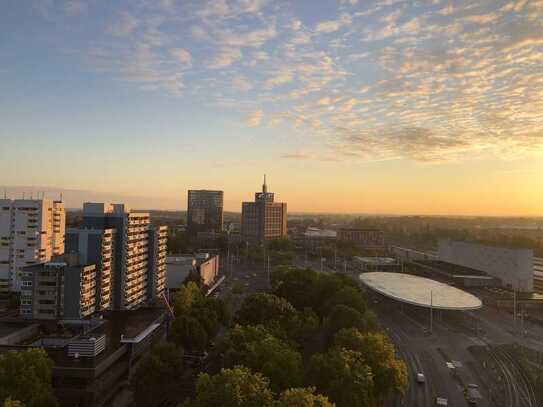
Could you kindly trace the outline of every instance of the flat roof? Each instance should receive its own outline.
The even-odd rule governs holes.
[[[354,259],[363,263],[377,265],[397,265],[399,264],[396,259],[389,257],[367,257],[355,256]]]
[[[482,302],[478,297],[459,289],[431,279],[408,274],[384,272],[370,272],[360,274],[360,280],[371,289],[376,291],[383,295],[401,302],[423,307],[447,310],[472,310],[482,308]]]

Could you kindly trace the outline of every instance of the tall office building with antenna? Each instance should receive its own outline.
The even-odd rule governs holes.
[[[241,234],[242,240],[253,243],[263,244],[271,240],[287,237],[287,203],[274,202],[274,193],[268,192],[265,174],[261,192],[255,192],[255,202],[242,202]]]
[[[49,261],[53,255],[64,254],[65,214],[64,203],[60,200],[56,201],[48,199],[9,199],[0,199],[0,294],[9,291],[21,292],[21,268],[31,264]]]

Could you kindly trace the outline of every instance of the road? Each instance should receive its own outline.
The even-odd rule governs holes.
[[[468,406],[464,393],[465,386],[469,383],[474,383],[480,386],[480,391],[484,394],[484,385],[478,379],[478,373],[471,367],[477,363],[468,351],[467,347],[478,344],[477,340],[451,330],[443,323],[435,321],[433,333],[428,333],[428,322],[419,313],[414,313],[406,306],[402,312],[398,304],[388,300],[380,299],[378,303],[372,302],[371,308],[378,315],[380,322],[398,348],[399,354],[405,359],[409,372],[410,384],[408,392],[397,405],[409,407],[435,406],[436,397],[447,398],[450,406]],[[447,366],[447,362],[455,363],[459,366],[454,375]],[[416,376],[418,372],[425,374],[425,383],[416,383]],[[483,400],[478,406],[484,407],[490,405]]]

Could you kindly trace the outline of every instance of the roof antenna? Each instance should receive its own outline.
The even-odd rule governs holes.
[[[262,188],[263,193],[267,193],[266,177],[266,174],[264,174],[264,180]]]
[[[60,193],[60,201],[61,203],[63,199],[63,195],[61,191]]]

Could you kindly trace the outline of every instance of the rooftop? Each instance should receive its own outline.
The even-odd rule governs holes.
[[[430,308],[449,310],[472,310],[481,308],[482,304],[481,300],[473,295],[459,289],[434,280],[408,274],[398,273],[376,272],[369,272],[360,275],[360,280],[368,287],[387,297],[413,305]]]

